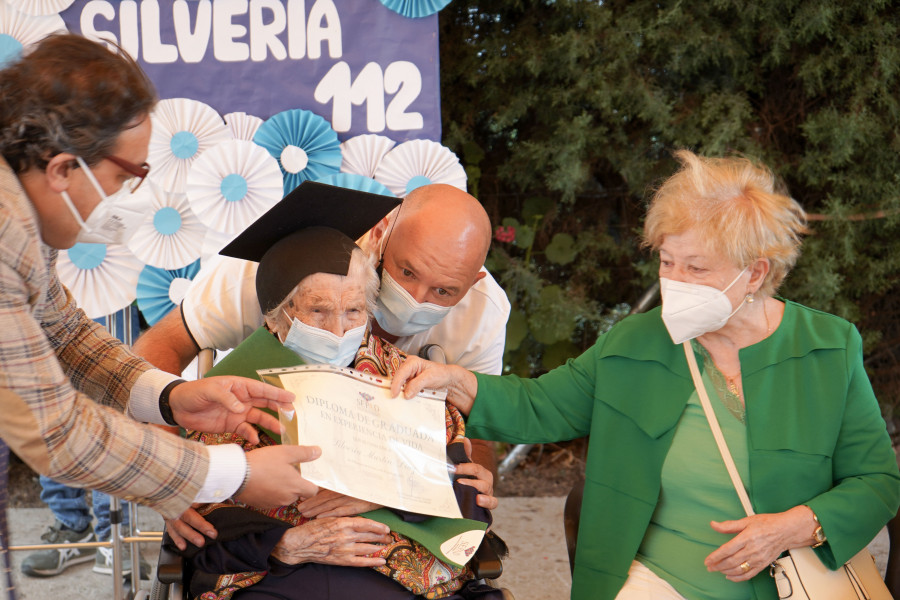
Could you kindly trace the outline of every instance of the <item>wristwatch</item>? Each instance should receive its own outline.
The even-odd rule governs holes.
[[[816,541],[811,547],[813,548],[817,548],[823,545],[827,540],[827,538],[821,526],[817,516],[813,511],[813,518],[817,526],[813,534]]]

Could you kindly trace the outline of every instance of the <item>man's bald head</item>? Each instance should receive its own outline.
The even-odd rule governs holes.
[[[411,293],[418,302],[429,302],[445,305],[453,305],[461,299],[472,285],[485,275],[481,270],[490,245],[492,231],[490,221],[484,209],[477,199],[456,187],[444,184],[430,184],[416,189],[407,196],[400,208],[385,248],[385,265],[392,277]]]
[[[415,189],[406,197],[395,227],[405,229],[409,227],[418,229],[429,228],[446,242],[452,245],[464,246],[476,256],[479,268],[484,262],[491,242],[492,232],[489,218],[480,202],[473,196],[451,185],[443,184],[429,184]]]

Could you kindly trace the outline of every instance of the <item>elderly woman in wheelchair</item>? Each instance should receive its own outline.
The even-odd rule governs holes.
[[[475,584],[471,567],[445,563],[416,541],[390,530],[386,524],[358,516],[380,506],[323,489],[316,496],[265,512],[233,501],[196,506],[178,521],[166,523],[170,535],[189,561],[189,596],[209,600],[273,598],[381,599],[446,598],[490,598],[500,593]],[[370,373],[389,377],[405,358],[404,353],[373,333],[369,324],[380,282],[372,261],[347,235],[358,235],[358,229],[320,227],[313,216],[285,232],[284,223],[267,249],[244,252],[241,248],[252,245],[269,226],[265,215],[226,248],[260,262],[256,288],[266,324],[214,368],[215,373],[242,372],[254,377],[256,369],[322,363],[351,367]],[[459,456],[454,489],[464,516],[490,523],[490,509],[496,507],[490,471],[467,460],[459,447],[467,445],[464,422],[457,409],[447,404],[445,415],[448,454]],[[236,435],[189,432],[189,437],[210,445],[240,444],[246,452],[255,447]],[[388,209],[371,209],[358,202],[351,212],[357,222],[367,211],[373,225]],[[260,446],[278,443],[269,432],[260,431]],[[196,537],[190,526],[205,534],[200,546],[184,541]]]

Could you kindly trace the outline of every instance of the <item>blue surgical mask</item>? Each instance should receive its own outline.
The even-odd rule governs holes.
[[[441,306],[431,303],[419,303],[400,284],[395,281],[385,269],[382,274],[382,280],[374,314],[376,321],[388,333],[398,336],[407,336],[422,332],[436,325],[445,317],[452,307],[446,306]]]
[[[344,367],[351,364],[360,346],[366,331],[366,324],[346,331],[343,336],[338,336],[329,331],[310,326],[295,318],[291,319],[285,310],[285,314],[291,321],[291,327],[282,344],[297,354],[308,364],[329,364],[335,366]]]

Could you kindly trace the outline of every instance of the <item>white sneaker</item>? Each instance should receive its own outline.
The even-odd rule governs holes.
[[[111,547],[99,547],[96,549],[95,562],[93,567],[93,571],[100,574],[112,575],[113,569],[113,551]],[[127,575],[131,574],[132,570],[131,549],[130,545],[123,545],[122,570],[122,575]],[[140,569],[141,579],[149,579],[150,573],[150,565],[140,556]]]

